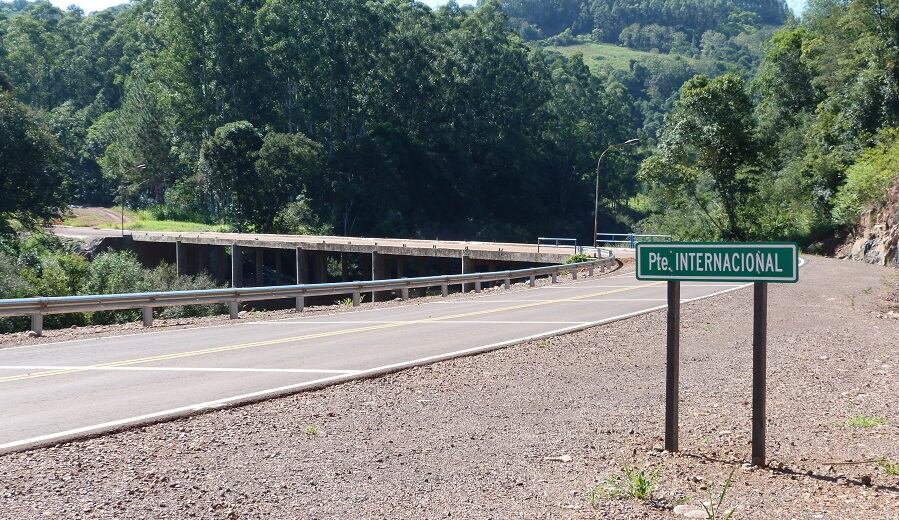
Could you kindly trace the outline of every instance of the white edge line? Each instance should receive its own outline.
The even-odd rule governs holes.
[[[204,367],[164,367],[142,366],[69,366],[29,365],[18,366],[13,365],[0,366],[0,370],[22,371],[35,370],[68,370],[91,371],[131,371],[162,372],[224,372],[231,373],[235,372],[264,373],[299,373],[322,374],[354,374],[360,372],[356,370],[305,369],[285,369],[216,367],[212,368]]]
[[[18,350],[39,347],[49,347],[77,343],[85,343],[102,340],[128,338],[139,336],[167,334],[195,330],[213,329],[238,325],[246,326],[263,324],[289,320],[313,320],[320,317],[337,316],[353,313],[354,314],[390,310],[411,305],[427,306],[433,304],[446,303],[440,300],[416,303],[414,298],[401,305],[363,309],[357,309],[340,312],[332,312],[311,316],[289,316],[277,319],[263,319],[251,321],[243,321],[235,320],[220,324],[195,326],[190,326],[153,331],[145,331],[107,336],[99,335],[92,337],[52,342],[44,342],[24,345],[5,347],[0,346],[0,352]],[[588,282],[632,275],[636,272],[630,270],[618,274],[603,276],[586,277],[568,281],[563,285],[582,284]],[[493,294],[473,294],[462,296],[459,300],[471,301],[494,296]],[[537,291],[551,286],[521,288],[520,291]],[[508,291],[501,294],[510,294]]]
[[[667,304],[595,321],[505,341],[368,369],[351,374],[336,375],[305,382],[228,397],[137,416],[10,442],[0,445],[0,455],[17,451],[22,451],[117,431],[185,417],[224,407],[235,407],[321,388],[335,384],[354,380],[370,378],[395,372],[404,369],[486,352],[531,341],[539,340],[607,324],[665,309]],[[689,303],[742,289],[753,285],[746,284],[686,300],[681,303]]]

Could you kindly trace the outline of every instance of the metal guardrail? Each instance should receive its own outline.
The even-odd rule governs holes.
[[[537,243],[537,252],[539,255],[541,246],[542,245],[557,247],[573,247],[575,253],[580,253],[581,249],[578,244],[578,240],[575,238],[539,237]]]
[[[612,244],[617,244],[625,246],[631,249],[635,248],[637,242],[672,242],[672,235],[666,235],[643,234],[625,233],[617,234],[613,233],[597,233],[596,239],[595,243],[597,247],[602,244],[608,246]]]
[[[581,263],[505,271],[413,278],[333,283],[166,292],[11,299],[0,300],[0,316],[31,316],[31,330],[39,336],[43,332],[43,315],[83,312],[142,309],[143,326],[150,327],[153,323],[153,312],[154,308],[191,305],[228,304],[231,319],[237,319],[240,302],[295,298],[297,311],[303,310],[305,297],[352,295],[353,306],[360,306],[362,293],[400,291],[403,299],[409,299],[409,289],[441,286],[441,294],[446,297],[450,286],[462,285],[463,291],[474,284],[475,292],[480,292],[483,283],[501,281],[509,288],[512,280],[527,279],[533,288],[537,277],[550,276],[555,284],[559,274],[570,273],[576,278],[579,270],[586,269],[592,277],[596,267],[604,271],[614,263],[614,254],[608,250],[600,250],[600,258]]]

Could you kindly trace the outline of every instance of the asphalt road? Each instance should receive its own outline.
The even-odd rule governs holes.
[[[494,292],[466,298],[358,311],[336,315],[233,324],[0,349],[0,452],[13,451],[239,403],[294,392],[476,352],[587,327],[660,308],[665,306],[665,283],[639,282],[629,273],[513,292]],[[733,284],[683,283],[682,299],[701,298],[743,286]]]

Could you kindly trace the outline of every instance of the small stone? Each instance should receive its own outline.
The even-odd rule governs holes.
[[[28,337],[33,338],[39,337],[38,336],[38,334],[34,331],[29,331],[28,333]]]
[[[871,486],[872,484],[872,477],[869,475],[863,475],[860,480],[863,485],[867,486]]]
[[[704,519],[709,518],[705,511],[701,510],[694,509],[694,510],[687,512],[684,516],[685,518]]]
[[[684,515],[691,511],[695,511],[695,506],[683,504],[684,505],[678,505],[673,508],[673,513],[680,515]]]

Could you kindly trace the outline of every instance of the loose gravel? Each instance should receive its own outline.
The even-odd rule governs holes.
[[[748,466],[751,410],[751,290],[742,290],[684,306],[682,311],[681,454],[661,452],[664,408],[665,312],[657,312],[602,327],[280,399],[41,450],[0,457],[0,518],[144,519],[505,518],[645,519],[702,517],[696,512],[709,491],[718,491],[732,470],[734,482],[723,503],[740,519],[899,519],[899,477],[878,461],[899,461],[899,326],[886,299],[898,280],[896,271],[860,263],[812,258],[802,271],[800,284],[771,286],[769,298],[768,449],[772,470]],[[593,493],[597,486],[619,475],[625,464],[659,474],[649,501]],[[873,426],[852,426],[860,416],[872,420]]]

